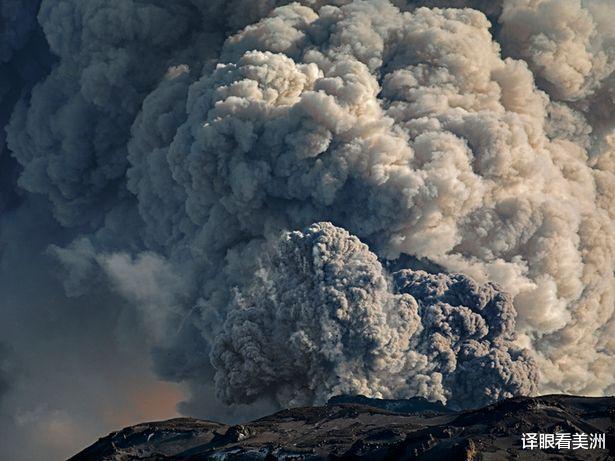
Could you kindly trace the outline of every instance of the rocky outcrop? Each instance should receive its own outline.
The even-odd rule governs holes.
[[[523,397],[506,400],[480,409],[458,412],[422,399],[398,400],[381,400],[349,396],[335,397],[326,406],[288,409],[250,423],[234,425],[184,418],[161,422],[140,424],[108,435],[74,457],[69,461],[190,460],[302,460],[437,460],[458,461],[543,459],[556,460],[615,460],[615,397],[594,398],[556,395],[535,398]],[[548,450],[521,450],[522,433],[556,433],[606,433],[606,449]]]

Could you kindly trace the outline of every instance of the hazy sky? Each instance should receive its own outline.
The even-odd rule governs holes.
[[[95,296],[67,298],[56,265],[45,253],[46,245],[60,237],[53,222],[45,214],[33,211],[36,205],[24,204],[19,210],[6,213],[0,222],[0,246],[2,253],[0,272],[0,336],[5,346],[7,371],[10,375],[7,389],[2,396],[0,415],[2,458],[14,460],[63,459],[112,430],[142,421],[169,418],[178,415],[175,406],[182,398],[181,387],[159,381],[151,371],[148,351],[140,338],[139,327],[122,300],[105,291]]]

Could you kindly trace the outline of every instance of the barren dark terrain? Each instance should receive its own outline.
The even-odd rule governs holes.
[[[615,397],[597,398],[552,395],[543,397],[510,399],[480,409],[457,412],[421,399],[392,401],[370,399],[363,397],[336,397],[325,406],[288,409],[247,424],[232,425],[187,418],[141,424],[110,434],[72,458],[71,461],[186,460],[378,460],[469,460],[615,460]],[[606,449],[580,450],[521,450],[521,433],[606,433]]]

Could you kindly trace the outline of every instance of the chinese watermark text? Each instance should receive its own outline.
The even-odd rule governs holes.
[[[606,434],[602,433],[573,433],[575,434],[561,432],[552,434],[544,433],[523,433],[521,441],[524,450],[567,449],[578,450],[582,449],[586,450],[595,449],[606,449]]]

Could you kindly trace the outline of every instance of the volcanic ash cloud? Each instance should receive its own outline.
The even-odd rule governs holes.
[[[57,221],[84,234],[58,253],[72,274],[68,280],[83,289],[95,267],[108,274],[114,284],[127,273],[139,280],[159,279],[136,272],[161,268],[182,278],[181,294],[170,276],[168,294],[127,294],[145,315],[165,303],[173,306],[151,318],[158,367],[163,376],[200,385],[215,379],[225,401],[246,402],[269,396],[284,404],[321,400],[337,390],[387,396],[422,395],[469,406],[536,389],[536,365],[542,373],[537,391],[599,394],[612,391],[614,354],[615,167],[613,35],[600,0],[466,2],[472,9],[417,8],[417,4],[463,6],[461,1],[392,2],[385,0],[274,2],[231,2],[235,12],[246,6],[246,15],[227,14],[224,2],[64,2],[43,2],[39,19],[59,60],[50,75],[16,111],[8,129],[8,145],[23,168],[19,184],[28,191],[47,195]],[[387,274],[380,265],[409,257],[425,260],[442,269],[435,275],[408,270]],[[330,267],[305,253],[319,237],[328,241],[321,253],[336,261],[330,286],[320,279],[319,267]],[[336,223],[288,235],[276,244],[279,234],[326,221]],[[102,25],[117,32],[111,37],[97,33]],[[484,13],[499,21],[493,28]],[[369,251],[345,231],[369,245]]]
[[[463,275],[429,274],[421,271],[403,270],[389,275],[367,246],[346,231],[329,223],[316,223],[303,232],[284,233],[249,283],[236,292],[222,332],[217,338],[212,353],[212,361],[217,370],[215,379],[218,392],[227,402],[248,402],[263,396],[270,396],[283,406],[325,402],[330,396],[341,394],[365,394],[385,398],[399,398],[416,395],[446,402],[457,407],[472,407],[515,395],[535,393],[538,375],[536,365],[527,352],[515,346],[515,313],[511,298],[492,284],[481,286]]]

